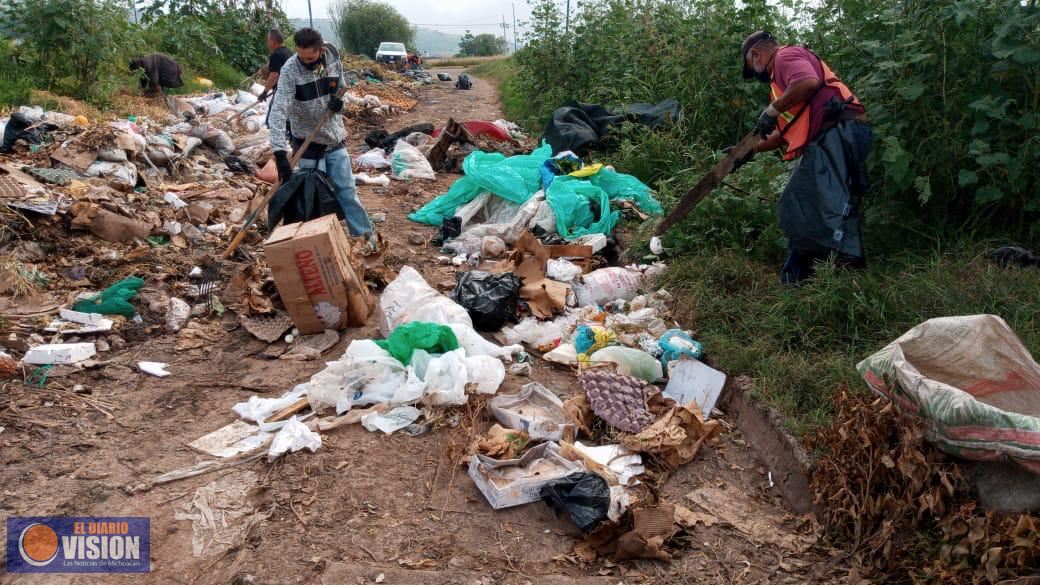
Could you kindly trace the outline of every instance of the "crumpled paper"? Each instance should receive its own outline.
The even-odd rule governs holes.
[[[654,455],[668,470],[673,471],[694,459],[702,444],[716,435],[721,429],[720,423],[714,420],[705,422],[699,412],[692,411],[682,406],[673,406],[655,422],[637,434],[624,436],[621,443],[631,450]]]

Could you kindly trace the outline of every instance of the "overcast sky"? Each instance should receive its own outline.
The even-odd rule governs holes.
[[[517,21],[526,20],[530,14],[530,8],[526,0],[443,0],[382,0],[396,8],[414,25],[462,35],[467,28],[475,33],[488,32],[502,34],[499,24],[505,16],[507,24],[512,25],[512,11],[515,4]],[[288,16],[295,18],[308,18],[308,0],[282,0],[282,5]],[[328,18],[329,6],[336,0],[310,0],[314,18]],[[511,27],[508,36],[512,37]]]

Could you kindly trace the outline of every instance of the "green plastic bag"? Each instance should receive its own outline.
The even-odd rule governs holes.
[[[464,176],[455,182],[448,192],[436,198],[416,212],[408,216],[410,220],[437,226],[441,225],[444,219],[452,217],[457,209],[485,192],[489,192],[517,204],[523,204],[535,193],[541,189],[541,167],[551,156],[551,147],[544,144],[529,155],[518,155],[506,158],[502,153],[488,153],[476,151],[467,156],[463,163]]]
[[[106,315],[120,315],[128,318],[134,316],[134,308],[128,301],[135,296],[144,283],[144,280],[138,277],[130,277],[116,283],[95,296],[78,302],[72,306],[75,311],[90,313],[98,313]]]
[[[443,325],[418,321],[414,321],[396,327],[387,339],[374,341],[378,346],[387,351],[396,359],[405,365],[410,365],[414,350],[421,349],[433,354],[442,354],[460,348],[459,343],[451,328]]]
[[[588,181],[606,192],[611,202],[626,200],[634,201],[638,208],[648,214],[663,214],[663,207],[651,194],[650,188],[636,177],[605,168],[589,177]]]
[[[560,176],[555,179],[546,193],[546,201],[552,209],[556,218],[557,230],[560,236],[569,240],[594,233],[611,234],[618,221],[620,212],[610,210],[610,201],[606,192],[587,181],[568,176]],[[600,219],[596,221],[592,208],[593,202],[599,207]]]

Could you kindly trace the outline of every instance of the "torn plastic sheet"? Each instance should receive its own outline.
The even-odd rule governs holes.
[[[385,413],[373,413],[365,415],[361,418],[361,422],[364,428],[372,432],[379,431],[389,435],[412,424],[422,413],[422,411],[412,406],[401,406],[393,409]]]
[[[278,398],[263,398],[259,396],[251,396],[248,400],[234,405],[231,409],[243,419],[260,423],[273,414],[291,405],[307,394],[307,384],[299,384]]]
[[[273,438],[268,453],[268,460],[273,461],[286,452],[295,452],[306,449],[314,453],[321,445],[321,436],[316,432],[311,430],[295,416],[292,416]]]

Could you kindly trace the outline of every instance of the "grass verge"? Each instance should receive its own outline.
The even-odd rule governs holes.
[[[789,431],[803,437],[829,421],[833,413],[833,393],[840,388],[865,389],[855,369],[856,364],[921,322],[934,317],[988,313],[1003,317],[1035,356],[1040,352],[1040,270],[996,266],[980,254],[989,244],[965,242],[929,253],[907,253],[874,259],[866,270],[837,272],[824,266],[807,285],[793,290],[778,283],[779,266],[756,261],[736,252],[707,250],[696,255],[673,259],[664,285],[677,299],[676,313],[684,325],[692,329],[716,363],[731,376],[746,375],[753,379],[754,397],[781,411]]]
[[[437,59],[426,59],[423,64],[425,68],[450,67],[468,67],[508,60],[508,55],[496,55],[484,57],[460,57]]]

